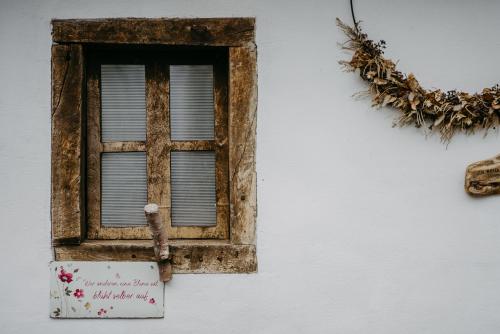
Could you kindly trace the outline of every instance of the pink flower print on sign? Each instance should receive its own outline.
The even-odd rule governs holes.
[[[108,312],[104,309],[102,308],[96,313],[100,316],[106,316],[104,315]]]
[[[156,299],[152,298],[150,299],[149,300],[150,305],[151,304],[155,304],[155,300]]]
[[[61,266],[61,270],[58,276],[59,280],[66,283],[71,283],[73,279],[73,275],[74,274],[66,272]]]
[[[83,289],[76,289],[73,295],[77,298],[81,298],[84,297],[84,293]]]

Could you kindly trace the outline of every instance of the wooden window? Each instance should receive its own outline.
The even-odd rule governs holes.
[[[53,20],[52,77],[52,235],[56,260],[150,260],[154,258],[150,233],[145,223],[142,208],[146,202],[158,204],[169,235],[174,272],[251,272],[256,270],[255,233],[256,204],[255,183],[256,53],[254,41],[254,20],[246,18],[225,19],[117,19],[95,20]]]
[[[169,239],[229,239],[228,147],[227,74],[227,49],[219,47],[214,48],[156,47],[152,48],[106,47],[88,47],[87,54],[87,204],[88,230],[87,235],[89,239],[148,239],[150,235],[142,209],[146,203],[157,203],[160,207],[160,213],[167,227]]]

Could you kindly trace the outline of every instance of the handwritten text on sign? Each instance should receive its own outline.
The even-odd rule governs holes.
[[[159,279],[158,267],[155,262],[51,262],[50,316],[56,318],[138,318],[163,317],[163,307],[164,285]]]

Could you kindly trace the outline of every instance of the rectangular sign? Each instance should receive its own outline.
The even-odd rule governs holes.
[[[55,318],[160,318],[164,316],[164,283],[159,280],[159,270],[156,262],[99,262],[67,261],[59,262],[55,261],[50,263],[50,317]]]

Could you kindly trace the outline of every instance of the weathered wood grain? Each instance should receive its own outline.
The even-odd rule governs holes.
[[[228,127],[229,127],[228,102],[228,87],[229,83],[228,68],[228,61],[226,57],[217,62],[214,67],[214,83],[215,143],[216,165],[216,220],[218,228],[223,234],[223,238],[227,240],[230,236],[229,215],[230,206],[229,199],[229,140],[228,136],[229,132]]]
[[[220,225],[212,226],[171,226],[173,225],[167,227],[169,235],[171,239],[227,239],[225,234],[224,227]],[[167,212],[171,212],[169,207]]]
[[[84,217],[85,213],[83,168],[83,149],[82,144],[84,139],[82,135],[83,121],[83,103],[82,98],[84,74],[84,64],[83,53],[81,45],[53,45],[52,50],[52,133],[51,184],[52,188],[51,205],[52,237],[53,244],[78,244],[81,240],[84,233]]]
[[[496,156],[496,157],[474,163],[468,166],[466,170],[465,181],[465,191],[471,195],[476,196],[484,196],[496,194],[500,194],[500,155]]]
[[[160,215],[166,229],[171,224],[170,205],[170,139],[169,98],[169,65],[155,62],[146,67],[146,101],[147,123],[147,163],[148,185],[148,203],[158,203],[160,209]]]
[[[101,216],[100,212],[101,200],[101,155],[103,147],[101,141],[100,106],[101,106],[100,95],[100,67],[98,63],[94,62],[90,62],[87,66],[87,141],[87,147],[86,151],[87,155],[87,168],[86,172],[87,180],[87,237],[90,239],[95,239],[99,237],[99,232],[101,224]]]
[[[214,150],[215,148],[215,142],[212,140],[195,140],[191,141],[171,141],[170,146],[171,150],[183,151],[198,150]]]
[[[256,250],[254,245],[227,245],[205,246],[172,246],[172,251],[173,255],[172,259],[173,273],[249,273],[257,271]]]
[[[256,51],[254,44],[243,47],[230,48],[229,59],[230,76],[229,113],[229,159],[230,193],[231,210],[230,215],[231,241],[235,244],[255,244],[255,228],[257,209],[256,192],[255,148],[257,92]]]
[[[131,261],[155,261],[155,255],[151,241],[141,240],[86,240],[79,245],[75,246],[58,246],[54,247],[56,261]]]
[[[199,241],[195,243],[171,243],[170,248],[172,259],[173,273],[249,273],[257,271],[256,250],[254,245],[235,245],[215,243],[205,243]],[[155,261],[153,246],[150,241],[137,240],[125,242],[114,240],[86,241],[77,246],[65,246],[55,247],[55,257],[57,261],[77,261],[81,260],[92,261]]]
[[[129,141],[123,142],[117,141],[115,142],[108,142],[102,143],[102,152],[133,152],[146,151],[146,146],[145,142],[139,141]]]
[[[142,226],[118,227],[101,226],[97,229],[96,234],[90,235],[89,233],[89,239],[119,240],[126,240],[147,239],[151,239],[149,229],[146,225]]]
[[[240,46],[254,41],[255,18],[196,18],[192,19],[170,18],[147,19],[143,18],[118,18],[116,19],[76,19],[62,20],[58,19],[52,20],[52,38],[54,42],[63,43],[88,43],[145,44],[186,45],[229,46]]]

